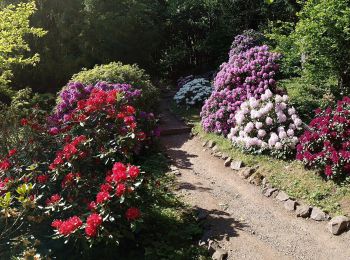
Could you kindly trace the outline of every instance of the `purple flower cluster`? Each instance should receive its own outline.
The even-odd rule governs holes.
[[[240,53],[232,55],[227,63],[223,63],[214,81],[214,90],[211,96],[205,103],[202,109],[201,115],[202,119],[202,125],[205,131],[219,133],[227,135],[231,128],[235,123],[234,117],[236,112],[240,107],[243,102],[252,97],[259,99],[262,94],[268,89],[274,91],[276,82],[274,78],[279,68],[277,61],[280,57],[279,54],[270,52],[268,47],[264,45],[254,47]]]
[[[253,30],[245,30],[241,35],[237,35],[234,40],[231,46],[231,51],[230,49],[229,55],[230,59],[235,55],[242,53],[255,46],[258,46],[263,36],[262,34]]]
[[[95,85],[85,85],[79,82],[71,82],[59,93],[59,100],[57,104],[54,112],[48,119],[50,125],[54,126],[58,126],[66,121],[77,106],[78,101],[85,99],[89,97],[93,89],[97,88],[106,91],[117,89],[122,91],[126,99],[132,102],[132,101],[141,96],[142,92],[140,89],[135,89],[132,85],[126,84],[112,84],[104,82],[99,82]]]

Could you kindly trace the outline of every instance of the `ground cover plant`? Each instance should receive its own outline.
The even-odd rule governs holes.
[[[211,83],[207,80],[203,78],[197,78],[183,85],[178,91],[175,95],[174,98],[175,102],[179,105],[184,105],[188,107],[201,106],[206,99],[211,95],[213,89],[212,88]]]

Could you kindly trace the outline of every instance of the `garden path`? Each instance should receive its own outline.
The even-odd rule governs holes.
[[[244,181],[229,168],[225,167],[222,160],[214,157],[204,150],[198,137],[190,138],[189,134],[183,133],[181,134],[162,136],[162,142],[174,165],[179,168],[181,175],[176,177],[177,187],[177,192],[185,202],[197,209],[203,221],[205,232],[202,240],[209,238],[217,240],[222,248],[228,251],[228,259],[328,259],[350,259],[350,232],[337,236],[333,236],[327,231],[325,222],[320,223],[295,217],[295,213],[286,211],[282,204],[273,199],[264,197],[259,188]],[[172,116],[166,107],[169,102],[163,100],[163,124],[173,124],[178,126],[182,123]]]

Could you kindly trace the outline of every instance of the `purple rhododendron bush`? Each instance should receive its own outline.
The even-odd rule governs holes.
[[[201,115],[202,121],[202,125],[205,131],[227,135],[235,123],[234,117],[241,104],[248,99],[253,97],[257,99],[268,89],[274,91],[276,83],[275,78],[279,68],[277,62],[280,57],[279,54],[270,52],[268,46],[255,46],[246,50],[243,45],[249,45],[252,39],[243,40],[241,36],[237,36],[235,40],[240,43],[232,46],[239,48],[240,52],[233,50],[230,51],[230,57],[228,62],[222,64],[218,73],[214,81],[214,90],[211,96],[206,101],[202,109]]]
[[[90,244],[111,242],[115,244],[126,236],[130,237],[142,218],[142,209],[147,208],[146,197],[140,195],[145,192],[145,184],[149,178],[132,161],[154,138],[155,120],[153,114],[143,112],[133,105],[139,94],[139,90],[135,90],[129,85],[99,83],[94,86],[88,86],[78,83],[71,83],[65,91],[61,93],[61,99],[53,115],[49,115],[49,120],[34,111],[30,117],[21,119],[22,128],[27,132],[27,141],[17,147],[12,147],[7,154],[2,154],[0,162],[0,238],[3,239],[17,232],[37,232],[45,230],[44,234],[50,235],[54,238],[63,238],[75,243]]]
[[[349,176],[350,172],[350,97],[345,97],[333,108],[329,107],[325,110],[317,109],[315,118],[311,122],[308,127],[300,138],[300,143],[297,148],[297,159],[303,162],[306,166],[319,169],[323,172],[323,176],[334,179],[343,179]]]
[[[243,151],[256,154],[268,153],[278,158],[290,158],[295,153],[295,149],[298,142],[298,135],[301,130],[302,122],[296,113],[296,109],[288,104],[288,95],[275,95],[268,89],[262,94],[260,100],[252,97],[241,104],[240,108],[235,115],[235,127],[233,127],[227,137],[232,141],[233,145],[242,149]]]

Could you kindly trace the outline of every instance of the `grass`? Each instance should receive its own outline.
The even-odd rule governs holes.
[[[180,116],[185,119],[187,123],[193,124],[201,120],[199,115],[201,110],[200,108],[192,108],[188,109],[181,106],[178,106],[175,101],[172,101],[170,108],[172,112]]]
[[[264,155],[252,155],[244,153],[233,147],[230,141],[222,136],[204,132],[198,119],[194,124],[193,131],[201,136],[206,140],[211,140],[215,141],[220,151],[227,154],[236,160],[242,160],[248,166],[255,166],[259,165],[259,173],[268,179],[271,184],[275,187],[286,192],[291,197],[299,201],[310,205],[319,207],[325,211],[332,215],[337,215],[344,214],[350,216],[350,184],[338,184],[332,181],[328,181],[324,179],[313,170],[307,170],[299,161],[288,161],[280,160]],[[177,112],[186,119],[199,118],[197,109],[186,110],[186,114],[178,108]],[[191,116],[191,113],[196,114]]]

